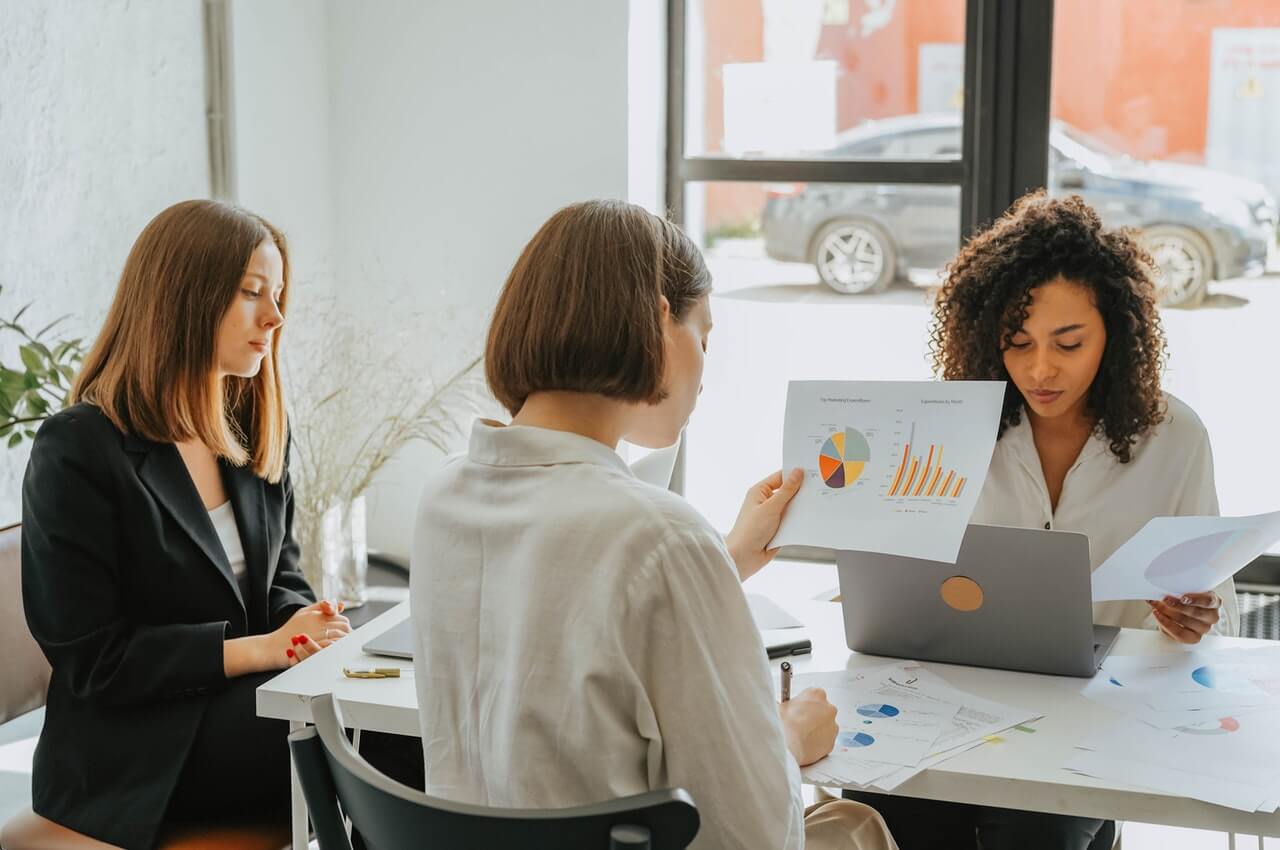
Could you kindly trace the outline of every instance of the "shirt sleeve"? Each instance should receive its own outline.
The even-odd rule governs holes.
[[[1198,441],[1187,455],[1185,471],[1176,503],[1174,516],[1220,516],[1220,510],[1216,490],[1212,449],[1206,432],[1202,428],[1198,434]],[[1233,636],[1239,635],[1239,614],[1233,578],[1229,577],[1214,589],[1222,601],[1219,622],[1212,628],[1211,633]],[[1154,617],[1148,616],[1151,627],[1155,627]]]
[[[693,848],[746,847],[803,848],[803,805],[798,764],[787,750],[765,653],[728,552],[714,531],[708,529],[668,537],[631,581],[628,632],[643,634],[643,657],[636,659],[657,728],[640,732],[650,738],[650,779],[683,788],[692,795],[703,823]]]

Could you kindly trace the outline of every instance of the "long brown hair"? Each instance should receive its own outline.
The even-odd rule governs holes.
[[[636,205],[610,199],[575,203],[556,212],[537,232],[518,258],[498,299],[486,342],[486,378],[495,398],[515,415],[532,392],[558,390],[594,393],[623,400],[654,403],[664,398],[665,340],[658,297],[667,297],[672,319],[680,321],[698,300],[711,292],[711,278],[699,250],[678,227]]]
[[[207,199],[176,203],[156,216],[144,229],[129,252],[110,311],[72,389],[71,401],[94,403],[121,430],[159,443],[198,439],[220,457],[236,465],[250,464],[257,475],[277,483],[283,475],[287,442],[287,422],[277,366],[280,330],[272,335],[270,353],[254,378],[218,377],[216,348],[220,324],[235,299],[254,250],[265,241],[273,242],[282,256],[284,287],[278,305],[283,315],[289,290],[289,261],[285,237],[265,219],[237,207]]]

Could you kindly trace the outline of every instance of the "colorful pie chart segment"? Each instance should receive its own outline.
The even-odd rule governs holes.
[[[819,472],[825,484],[830,488],[839,489],[850,486],[856,482],[861,475],[865,466],[870,460],[870,448],[866,439],[858,430],[847,428],[843,431],[834,433],[823,443],[818,460]]]
[[[856,710],[860,716],[876,719],[885,719],[897,716],[901,712],[895,706],[884,704],[870,704],[859,706]]]
[[[1240,727],[1239,721],[1231,717],[1224,717],[1216,720],[1187,726],[1177,727],[1176,731],[1189,734],[1200,735],[1217,735],[1226,734],[1238,731]]]
[[[858,748],[870,746],[875,743],[875,738],[872,736],[863,732],[858,732],[846,731],[839,734],[837,741],[838,746],[849,748]]]

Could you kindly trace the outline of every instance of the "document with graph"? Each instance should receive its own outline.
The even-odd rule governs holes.
[[[783,469],[804,468],[805,480],[771,545],[800,545],[883,553],[954,563],[967,525],[984,482],[996,440],[1005,382],[873,381],[791,381],[788,390],[783,447]]]

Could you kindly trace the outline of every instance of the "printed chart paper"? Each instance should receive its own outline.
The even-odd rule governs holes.
[[[1145,656],[1124,656],[1108,658],[1099,674],[1085,687],[1084,696],[1163,728],[1175,728],[1215,721],[1224,716],[1214,713],[1226,709],[1280,704],[1280,646],[1256,649],[1233,648],[1214,650],[1194,650]],[[1166,723],[1146,711],[1171,714]],[[1197,712],[1210,712],[1213,716],[1197,721]]]
[[[809,783],[870,786],[891,790],[924,770],[987,741],[993,734],[1039,717],[1039,713],[996,703],[957,689],[914,661],[832,673],[807,674],[795,680],[802,687],[823,687],[838,710],[839,738],[831,755],[804,769],[803,776]],[[917,716],[905,736],[919,740],[933,736],[931,745],[923,748],[916,744],[898,749],[899,762],[914,758],[910,763],[891,763],[874,744],[855,745],[859,734],[870,737],[909,712]],[[938,713],[950,719],[942,727],[923,717]]]
[[[954,563],[987,473],[996,439],[1005,386],[1004,382],[872,381],[791,381],[788,390],[783,453],[784,469],[803,468],[807,475],[771,545],[806,545],[842,550],[868,551]]]
[[[1159,599],[1165,596],[1211,590],[1252,561],[1280,538],[1280,512],[1245,517],[1158,517],[1153,519],[1108,558],[1092,575],[1093,600]]]

